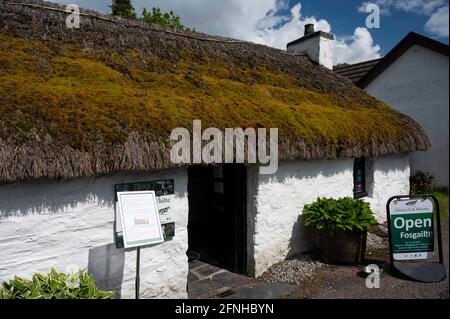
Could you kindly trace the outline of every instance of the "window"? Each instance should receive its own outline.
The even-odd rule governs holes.
[[[360,198],[368,196],[366,185],[366,160],[364,157],[360,158],[355,159],[354,164],[354,194],[355,198]]]

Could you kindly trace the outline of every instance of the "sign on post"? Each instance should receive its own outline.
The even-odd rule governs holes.
[[[156,195],[155,191],[124,191],[122,192],[117,192],[117,210],[119,214],[123,236],[123,244],[126,249],[136,247],[136,274],[135,291],[136,299],[139,299],[140,281],[140,247],[150,245],[160,244],[164,242],[164,234],[161,225],[160,214],[157,205]]]
[[[388,200],[387,207],[387,213],[389,234],[390,252],[390,262],[392,271],[397,274],[408,279],[423,282],[439,282],[446,278],[446,273],[443,260],[440,219],[439,204],[434,196],[426,195],[421,195],[417,196],[395,196]],[[435,238],[437,238],[437,251],[439,258],[439,262],[432,262],[436,251],[435,242]],[[424,263],[423,260],[429,260]]]
[[[164,236],[162,231],[158,208],[157,207],[156,196],[154,191],[145,191],[141,192],[121,192],[117,193],[118,199],[118,209],[120,216],[123,229],[124,247],[129,248],[138,247],[162,243],[164,242]]]
[[[175,236],[174,199],[175,201],[174,190],[174,179],[167,179],[165,180],[161,180],[131,183],[119,184],[115,185],[116,203],[114,230],[116,249],[124,248],[123,239],[123,229],[118,208],[118,198],[117,194],[120,192],[155,191],[158,210],[159,210],[161,225],[165,241],[172,240]]]

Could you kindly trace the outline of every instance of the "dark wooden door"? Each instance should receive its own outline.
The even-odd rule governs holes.
[[[246,238],[247,234],[246,227],[246,190],[247,184],[246,167],[243,165],[219,165],[193,169],[189,175],[199,180],[199,173],[203,174],[203,183],[196,185],[210,188],[201,192],[206,195],[203,203],[207,210],[204,216],[206,217],[205,226],[202,238],[207,249],[207,254],[213,260],[217,261],[218,265],[233,272],[244,274],[246,273],[246,246],[247,242]],[[195,193],[199,191],[195,189],[196,186],[190,182],[190,188],[189,192]],[[196,234],[189,234],[190,237],[197,237]],[[196,213],[190,211],[190,215]],[[205,179],[211,181],[206,183]]]
[[[232,266],[235,273],[247,274],[247,218],[247,168],[243,165],[224,165],[226,208],[230,213],[230,218],[233,222],[233,231],[230,237],[232,236],[234,257]]]

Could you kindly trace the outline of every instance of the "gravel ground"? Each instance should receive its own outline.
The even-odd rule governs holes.
[[[284,283],[299,284],[306,279],[310,279],[315,275],[317,270],[327,266],[327,265],[316,259],[312,256],[307,254],[303,254],[278,263],[274,265],[258,278],[258,280],[267,283]],[[377,235],[378,234],[368,233],[367,240],[367,250],[369,251],[386,248],[388,243],[386,239]]]
[[[266,283],[283,283],[298,284],[302,282],[303,280],[312,278],[317,270],[322,267],[327,266],[319,261],[315,260],[311,256],[307,255],[299,255],[294,258],[277,263],[268,270],[260,277],[257,279]]]
[[[368,233],[367,238],[367,249],[368,251],[382,249],[388,246],[388,240],[384,238],[372,233]]]
[[[313,276],[299,285],[297,290],[293,293],[288,294],[285,298],[294,299],[308,298],[315,299],[449,299],[449,281],[448,277],[449,265],[449,222],[447,217],[442,223],[442,238],[443,244],[444,262],[447,272],[447,279],[438,283],[423,283],[410,281],[398,278],[392,275],[389,269],[385,269],[381,275],[380,285],[380,289],[367,289],[365,282],[365,277],[361,275],[362,267],[346,266],[329,265],[317,268],[313,272]],[[389,262],[388,246],[388,242],[382,233],[381,237],[373,234],[368,237],[368,246],[366,254],[366,264],[376,264],[382,267],[387,266]]]
[[[431,284],[418,283],[397,278],[391,275],[388,268],[381,275],[381,289],[367,289],[365,282],[365,277],[361,275],[363,267],[351,266],[328,265],[316,260],[312,255],[301,255],[294,258],[277,263],[255,280],[266,283],[288,283],[297,285],[297,291],[288,294],[283,298],[296,299],[306,298],[321,299],[342,299],[366,299],[400,298],[413,299],[449,299],[449,282],[448,278],[443,282]],[[369,233],[367,239],[366,264],[377,264],[382,268],[388,265],[389,260],[387,235],[385,227],[381,226],[375,233]],[[448,220],[442,223],[445,263],[448,276]]]

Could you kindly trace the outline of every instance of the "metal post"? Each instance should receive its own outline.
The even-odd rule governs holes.
[[[140,247],[137,247],[136,266],[136,273],[135,292],[135,299],[139,300],[140,282]]]
[[[390,270],[391,272],[395,272],[394,262],[393,251],[393,244],[391,238],[392,238],[391,219],[390,204],[395,200],[400,200],[402,196],[397,196],[389,199],[386,207],[387,215],[388,236],[389,240],[389,250],[390,266]]]
[[[440,264],[444,264],[443,255],[442,240],[441,221],[440,211],[440,207],[438,199],[434,196],[431,196],[435,204],[436,211],[437,233],[438,244],[439,262]]]

